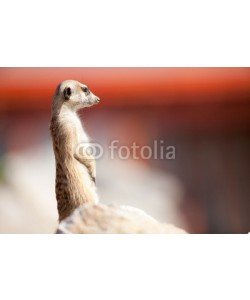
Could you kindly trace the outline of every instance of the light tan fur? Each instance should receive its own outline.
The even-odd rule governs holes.
[[[80,155],[76,152],[77,146],[81,143],[89,144],[89,138],[84,130],[77,112],[79,109],[91,106],[99,102],[99,98],[89,91],[86,86],[76,81],[68,80],[61,83],[58,87],[53,98],[52,109],[52,114],[50,127],[56,163],[56,194],[59,217],[59,221],[63,220],[71,214],[75,208],[84,203],[94,203],[98,202],[98,197],[95,184],[96,171],[95,170],[95,159],[82,150]],[[87,88],[87,92],[83,91]]]

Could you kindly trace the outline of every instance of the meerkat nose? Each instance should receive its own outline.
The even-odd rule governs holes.
[[[100,98],[96,97],[96,102],[99,103],[100,102]]]

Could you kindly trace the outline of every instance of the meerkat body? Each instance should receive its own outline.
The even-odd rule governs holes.
[[[58,205],[59,221],[67,217],[80,205],[86,203],[98,203],[98,197],[95,184],[95,179],[96,175],[94,158],[87,154],[84,149],[88,146],[89,139],[83,127],[77,112],[80,108],[88,107],[99,102],[99,99],[89,91],[87,87],[78,82],[69,80],[62,82],[57,89],[53,99],[50,129],[53,142],[53,146],[56,163],[56,196]],[[83,145],[81,153],[76,152],[79,145]]]

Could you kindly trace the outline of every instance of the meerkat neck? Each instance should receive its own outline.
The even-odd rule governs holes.
[[[52,119],[56,120],[57,122],[64,123],[67,125],[70,125],[70,121],[69,123],[70,120],[72,124],[73,125],[76,119],[80,120],[76,110],[73,110],[69,108],[66,106],[62,106],[60,109],[56,108],[52,109]]]

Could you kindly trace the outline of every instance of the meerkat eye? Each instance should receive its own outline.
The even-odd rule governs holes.
[[[69,100],[70,97],[72,92],[71,93],[71,89],[72,88],[68,87],[64,89],[64,96],[65,100]]]
[[[88,88],[86,87],[82,87],[83,92],[86,93],[88,92]]]

